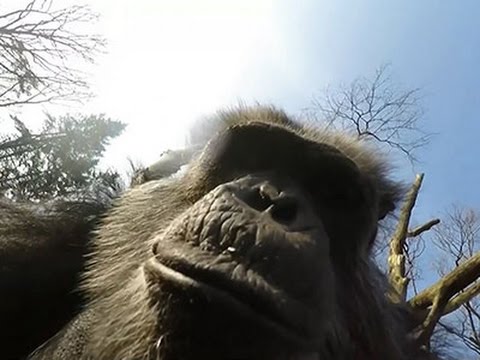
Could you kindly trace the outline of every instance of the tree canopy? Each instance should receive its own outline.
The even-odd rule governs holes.
[[[100,188],[107,188],[115,185],[119,178],[117,173],[108,170],[104,172],[97,170],[97,165],[111,139],[120,135],[125,128],[124,124],[101,115],[78,116],[66,115],[58,117],[47,115],[40,133],[33,133],[18,117],[11,117],[15,124],[16,134],[4,134],[0,139],[0,192],[13,199],[24,200],[37,200],[58,197],[68,197],[84,195],[89,192],[97,193]]]

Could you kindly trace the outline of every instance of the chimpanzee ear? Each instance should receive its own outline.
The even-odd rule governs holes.
[[[379,214],[378,218],[383,219],[397,208],[399,203],[404,196],[406,192],[406,187],[404,184],[385,181],[382,181],[382,186],[379,191]]]

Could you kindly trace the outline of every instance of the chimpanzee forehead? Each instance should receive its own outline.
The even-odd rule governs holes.
[[[344,175],[346,170],[357,172],[358,168],[354,162],[349,159],[340,151],[331,145],[304,138],[298,134],[283,127],[260,122],[249,122],[251,123],[232,126],[219,134],[208,143],[199,160],[200,167],[214,176],[227,176],[239,172],[253,173],[268,170],[278,171],[293,176],[322,171],[326,175],[333,171],[337,177]]]

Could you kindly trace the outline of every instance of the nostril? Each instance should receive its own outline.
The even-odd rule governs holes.
[[[250,191],[245,194],[241,197],[244,202],[251,207],[256,210],[262,212],[268,209],[272,204],[272,202],[270,198],[266,196],[260,191],[257,190],[259,189],[254,189],[254,191]]]
[[[290,198],[281,198],[276,200],[270,210],[270,213],[273,219],[278,222],[287,225],[292,223],[296,219],[298,211],[298,204],[294,199]]]
[[[264,183],[259,186],[254,186],[237,193],[237,196],[248,206],[260,212],[268,212],[273,220],[281,224],[289,225],[295,221],[298,215],[299,207],[295,197],[283,191],[281,191],[273,185]]]

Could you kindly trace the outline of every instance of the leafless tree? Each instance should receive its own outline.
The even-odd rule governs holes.
[[[420,343],[429,349],[434,331],[438,326],[448,333],[460,339],[472,350],[478,351],[478,330],[480,317],[478,303],[475,298],[480,292],[480,252],[478,252],[478,240],[480,225],[478,214],[471,210],[457,209],[448,216],[444,225],[436,226],[440,223],[440,219],[433,219],[420,226],[413,229],[408,229],[415,204],[423,179],[423,173],[417,177],[405,199],[404,205],[401,210],[396,230],[390,239],[389,266],[389,278],[393,289],[392,294],[393,301],[404,302],[408,303],[414,315],[414,335]],[[447,256],[438,264],[440,279],[435,283],[415,294],[407,300],[407,290],[410,280],[408,262],[408,242],[420,234],[433,228],[434,234],[434,242]],[[446,320],[446,315],[456,312]],[[458,316],[457,321],[451,321],[454,317]]]
[[[328,88],[319,96],[313,96],[312,105],[306,111],[307,115],[315,120],[325,122],[330,127],[353,131],[361,138],[371,138],[377,141],[403,153],[410,160],[415,160],[415,150],[425,145],[430,141],[431,134],[423,131],[420,125],[420,121],[424,113],[421,104],[421,91],[417,88],[405,90],[394,84],[389,73],[389,66],[385,65],[377,69],[373,78],[360,77],[347,86],[343,85],[333,88]]]
[[[444,276],[451,269],[459,266],[471,258],[475,256],[480,249],[480,215],[477,210],[455,207],[446,215],[441,227],[435,229],[433,238],[436,246],[441,252],[443,256],[437,261],[436,266],[439,275]],[[480,355],[480,301],[476,297],[480,292],[480,283],[477,279],[466,289],[461,291],[456,306],[459,310],[446,321],[442,321],[440,324],[445,331],[464,343],[473,352]]]
[[[9,107],[15,105],[49,102],[57,100],[82,100],[90,95],[84,64],[93,63],[96,55],[104,49],[104,39],[88,30],[97,17],[87,6],[76,5],[62,8],[55,8],[52,0],[31,0],[24,7],[7,12],[0,15],[0,107]]]

